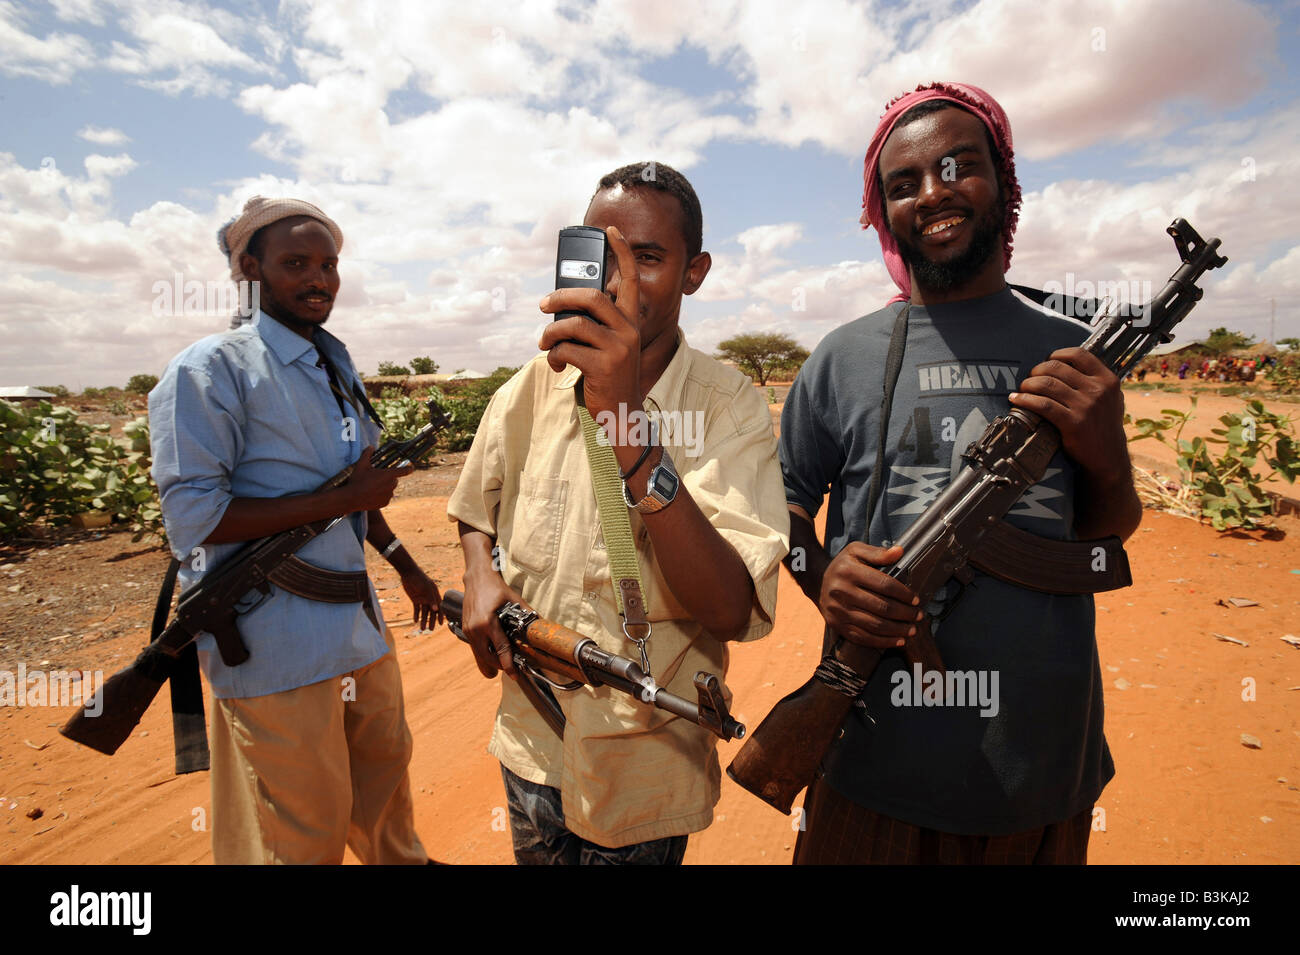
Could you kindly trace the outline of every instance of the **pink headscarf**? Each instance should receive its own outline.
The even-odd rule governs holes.
[[[1004,272],[1010,267],[1012,240],[1022,199],[1014,165],[1011,130],[1008,118],[999,104],[985,91],[972,85],[955,83],[933,83],[917,87],[915,91],[901,95],[889,103],[869,144],[864,163],[863,229],[874,226],[878,234],[886,267],[902,293],[892,301],[905,300],[911,296],[910,273],[887,226],[883,196],[878,184],[878,166],[884,145],[899,118],[911,108],[924,101],[938,99],[960,103],[982,120],[991,133],[1001,155],[1003,176],[1007,185],[1003,234]]]

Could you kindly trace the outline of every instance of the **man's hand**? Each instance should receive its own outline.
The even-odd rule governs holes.
[[[845,546],[830,562],[823,575],[818,606],[824,618],[833,630],[851,642],[882,650],[903,646],[907,637],[916,634],[916,624],[925,616],[918,608],[919,601],[916,595],[902,583],[876,568],[896,563],[904,553],[899,545],[885,549],[854,541]]]
[[[1076,491],[1074,529],[1081,540],[1113,535],[1127,540],[1141,521],[1142,506],[1135,491],[1123,422],[1123,399],[1119,380],[1099,358],[1078,347],[1057,350],[1044,362],[1034,367],[1017,392],[1008,396],[1011,404],[1040,415],[1060,431],[1063,450],[1081,469],[1081,481]]]
[[[620,405],[628,412],[641,409],[640,365],[641,347],[639,330],[640,308],[639,281],[635,258],[629,245],[617,228],[611,226],[606,232],[617,260],[618,276],[613,299],[601,290],[576,288],[556,290],[540,302],[541,311],[550,314],[566,311],[582,311],[591,317],[575,316],[551,322],[543,332],[538,347],[548,352],[548,363],[558,374],[568,363],[582,370],[585,402],[594,419],[603,410],[617,414]]]
[[[516,669],[513,662],[511,646],[496,615],[496,610],[506,602],[523,603],[521,596],[507,586],[496,571],[478,574],[467,573],[464,579],[464,600],[462,612],[462,629],[468,639],[480,672],[487,678],[492,678],[500,670],[512,675]]]
[[[444,622],[444,618],[440,608],[441,596],[436,583],[421,570],[416,567],[402,574],[400,578],[403,588],[413,604],[413,617],[417,631],[429,631],[437,624]]]
[[[374,469],[370,464],[374,448],[367,446],[363,451],[347,481],[342,488],[348,495],[349,512],[380,510],[390,502],[399,479],[412,473],[414,468],[409,465],[398,468]]]
[[[366,511],[374,515],[391,500],[399,479],[413,472],[413,467],[378,469],[370,467],[374,447],[367,447],[363,451],[347,481],[343,485],[327,490],[275,498],[235,498],[230,501],[220,521],[203,543],[219,544],[256,539],[314,522],[347,516],[358,511]],[[384,546],[370,535],[377,526],[373,521],[367,538],[377,546]]]
[[[1054,351],[1046,361],[1034,367],[1021,385],[1021,391],[1009,395],[1010,404],[1041,415],[1060,430],[1064,452],[1093,478],[1109,484],[1129,472],[1130,464],[1123,424],[1124,404],[1119,380],[1099,358],[1081,348],[1075,347]]]

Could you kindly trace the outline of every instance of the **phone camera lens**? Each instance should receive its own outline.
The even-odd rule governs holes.
[[[598,273],[598,267],[593,264],[588,264],[585,270],[587,275],[592,278],[596,277]]]

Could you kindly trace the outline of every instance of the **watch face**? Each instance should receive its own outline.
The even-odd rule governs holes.
[[[657,468],[654,475],[653,488],[656,494],[667,500],[672,500],[678,487],[679,481],[678,476],[663,468]]]

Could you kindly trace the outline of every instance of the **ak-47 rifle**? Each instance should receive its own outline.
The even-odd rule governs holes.
[[[744,738],[746,727],[731,717],[717,676],[701,670],[693,677],[699,700],[695,704],[662,688],[631,659],[602,650],[592,639],[549,620],[518,604],[509,601],[497,609],[497,616],[511,645],[522,691],[555,733],[563,738],[566,718],[550,688],[568,692],[584,685],[595,687],[605,685],[628,694],[640,702],[671,712],[709,730],[723,740]],[[442,596],[441,609],[453,633],[464,642],[470,642],[462,629],[464,592],[449,590]],[[544,669],[569,681],[560,684],[543,673]]]
[[[903,548],[903,557],[887,572],[911,588],[923,607],[950,578],[968,582],[972,566],[1008,582],[1051,593],[1092,593],[1130,585],[1127,561],[1118,538],[1083,542],[1050,541],[1019,530],[1001,520],[1026,489],[1041,479],[1061,440],[1058,429],[1035,414],[1016,407],[997,419],[962,455],[970,463],[895,543]],[[741,749],[726,771],[735,782],[786,814],[797,793],[810,783],[842,724],[885,652],[841,639],[837,640],[806,685],[778,702]],[[1171,329],[1186,316],[1204,294],[1195,284],[1204,272],[1224,265],[1227,259],[1217,254],[1219,238],[1206,242],[1180,217],[1169,228],[1183,263],[1157,295],[1134,315],[1107,314],[1083,346],[1121,378],[1156,345],[1172,340]],[[929,670],[943,670],[927,619],[903,648],[907,658]],[[1097,546],[1105,548],[1108,578],[1090,572]]]
[[[93,698],[59,730],[65,737],[111,756],[129,736],[174,670],[183,653],[203,631],[213,634],[224,664],[236,667],[250,656],[238,632],[236,606],[254,589],[269,595],[271,583],[295,593],[297,575],[330,573],[306,566],[292,555],[306,543],[334,527],[344,516],[304,525],[249,543],[180,595],[173,623],[160,633],[131,664],[108,679]],[[371,468],[388,469],[415,463],[432,451],[438,432],[449,424],[449,418],[430,401],[428,407],[431,422],[409,439],[385,441],[371,456]],[[208,768],[201,707],[197,713],[173,713],[178,773]],[[317,493],[345,484],[355,469],[355,463],[341,470],[318,488]]]

